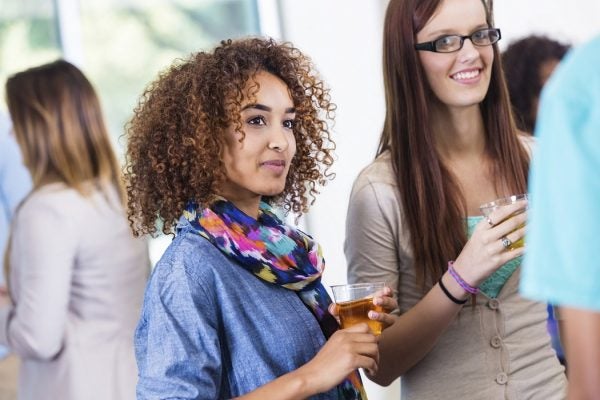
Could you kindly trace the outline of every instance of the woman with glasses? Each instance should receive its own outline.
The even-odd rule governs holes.
[[[523,237],[526,212],[511,218],[512,213],[523,211],[519,205],[494,211],[484,220],[478,206],[500,197],[526,192],[531,140],[516,129],[512,117],[497,46],[502,34],[493,24],[491,5],[480,0],[391,0],[387,9],[384,32],[384,74],[386,98],[386,117],[377,157],[357,178],[350,199],[345,248],[351,282],[386,281],[395,289],[399,307],[398,319],[380,338],[380,362],[377,374],[370,376],[375,382],[385,385],[402,376],[402,399],[564,399],[566,382],[563,369],[551,347],[545,324],[547,315],[545,305],[523,299],[518,295],[519,266],[523,248],[511,250],[509,245]]]

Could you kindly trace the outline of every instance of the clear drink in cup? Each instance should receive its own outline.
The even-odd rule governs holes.
[[[383,312],[383,307],[373,304],[373,298],[377,295],[381,295],[385,286],[385,282],[378,282],[374,283],[363,283],[339,285],[332,286],[334,300],[338,307],[338,313],[342,328],[347,328],[360,323],[367,323],[374,335],[381,335],[382,327],[382,323],[368,318],[368,312],[372,310],[380,313]]]

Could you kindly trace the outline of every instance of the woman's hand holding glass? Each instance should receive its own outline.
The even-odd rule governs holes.
[[[394,323],[397,317],[390,313],[398,308],[398,304],[396,300],[393,296],[392,289],[387,286],[383,288],[381,295],[378,295],[373,298],[373,303],[378,306],[382,307],[385,312],[369,311],[368,315],[369,319],[379,321],[382,325],[382,332]]]
[[[373,304],[384,310],[384,312],[378,312],[371,309],[368,313],[368,318],[372,320],[380,322],[382,325],[382,331],[386,329],[394,323],[396,319],[396,316],[389,314],[398,308],[398,304],[396,300],[393,296],[392,289],[386,286],[384,286],[380,293],[376,294],[373,298]],[[341,326],[339,315],[339,305],[332,303],[329,307],[329,312],[337,319]]]
[[[350,327],[336,331],[312,360],[299,369],[297,373],[306,374],[317,387],[318,392],[327,391],[336,385],[353,371],[359,368],[364,369],[367,374],[376,374],[378,367],[379,357],[378,342],[379,336],[374,334],[366,323],[361,323]],[[385,312],[370,311],[368,315],[370,319],[381,322],[384,330],[395,322],[395,317],[389,313],[397,308],[397,302],[392,296],[392,290],[386,286],[380,295],[376,295],[373,299],[374,304],[382,307]],[[338,306],[333,302],[328,311],[338,319]],[[327,371],[326,375],[321,371]]]
[[[503,265],[509,261],[524,254],[524,247],[510,249],[510,244],[518,241],[525,236],[525,225],[527,218],[527,201],[518,203],[496,209],[479,223],[468,241],[454,263],[454,268],[464,280],[472,286],[477,287],[488,277]]]
[[[369,373],[377,372],[379,362],[378,337],[371,332],[367,324],[362,323],[346,329],[339,330],[334,333],[312,360],[298,369],[296,373],[306,376],[304,380],[314,386],[314,393],[326,392],[337,385],[346,377],[358,368],[362,368]]]

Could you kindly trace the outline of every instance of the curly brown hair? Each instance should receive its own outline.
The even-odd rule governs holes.
[[[283,193],[264,200],[282,206],[286,212],[305,213],[314,202],[318,189],[335,175],[328,171],[332,164],[335,145],[330,137],[329,122],[333,121],[335,106],[330,100],[329,91],[316,73],[311,60],[291,44],[260,38],[245,38],[236,40],[224,40],[212,52],[198,52],[183,60],[178,60],[145,89],[126,129],[128,137],[125,172],[129,220],[135,235],[157,233],[157,218],[162,224],[162,233],[170,233],[188,202],[193,201],[202,206],[208,204],[215,194],[215,190],[226,180],[223,163],[224,133],[231,126],[243,135],[240,113],[246,83],[260,71],[271,73],[286,83],[297,112],[293,131],[297,144],[297,151],[292,161]]]
[[[544,36],[531,35],[511,43],[502,54],[502,62],[512,105],[516,124],[519,129],[532,134],[535,124],[533,108],[537,105],[536,100],[539,96],[543,86],[540,73],[543,64],[549,61],[560,61],[570,48],[570,46]]]

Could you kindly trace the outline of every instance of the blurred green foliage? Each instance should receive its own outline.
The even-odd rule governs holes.
[[[157,1],[131,0],[127,2],[82,2],[82,22],[86,72],[99,91],[113,136],[122,137],[124,127],[146,85],[155,79],[159,72],[169,67],[175,59],[187,57],[190,53],[211,48],[223,39],[257,34],[259,30],[255,2],[246,0],[189,1],[185,0]],[[124,140],[118,140],[118,146],[124,145]]]
[[[209,49],[224,39],[259,34],[256,0],[86,0],[79,3],[81,33],[81,46],[84,52],[81,67],[94,85],[100,96],[110,131],[121,153],[124,140],[116,140],[123,135],[125,125],[146,85],[155,79],[160,71],[168,68],[175,59],[187,57],[192,52]],[[10,7],[4,7],[5,0],[1,0],[3,5],[0,11],[0,81],[2,85],[10,74],[29,67],[51,61],[62,56],[58,26],[72,21],[57,21],[56,0],[25,0],[9,1]],[[5,108],[3,94],[0,108]]]
[[[6,80],[12,73],[40,64],[52,61],[61,56],[55,12],[51,1],[43,0],[36,0],[10,1],[0,0],[3,4],[0,8],[0,100],[0,110],[6,110],[4,91],[4,84]]]

